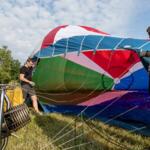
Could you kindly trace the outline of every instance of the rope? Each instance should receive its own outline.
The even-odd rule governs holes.
[[[115,145],[115,146],[119,146],[119,147],[124,149],[129,150],[125,145],[121,144],[118,142],[117,142],[109,136],[105,135],[104,136],[104,132],[103,134],[99,132],[102,131],[102,128],[95,127],[97,126],[93,124],[91,120],[91,122],[87,122],[87,120],[84,120],[84,122],[87,126],[91,128],[91,131],[92,129],[94,133],[95,133],[104,139],[108,142],[109,142]]]
[[[72,123],[73,122],[69,123],[67,124],[69,125],[65,125],[67,126],[62,129],[56,134],[57,136],[56,135],[53,139],[54,139],[56,140],[52,141],[50,144],[54,143],[54,142],[58,141],[59,138],[60,140],[60,136],[58,139],[56,139],[55,139],[55,138],[56,137],[60,134],[60,132],[61,134],[63,130],[64,132],[64,129]],[[87,109],[88,109],[89,106],[87,106],[84,110],[79,113],[80,114],[81,114]],[[126,70],[125,70],[120,76],[125,73],[124,72],[126,72]],[[65,134],[66,135],[71,132],[69,130],[69,132]],[[131,67],[129,66],[130,67],[126,69],[128,69]],[[61,137],[64,137],[64,135],[62,136]],[[47,144],[46,148],[48,146]],[[110,104],[109,107],[111,106]],[[112,102],[112,104],[113,104],[113,103]],[[107,108],[108,108],[108,107],[107,106]],[[104,109],[105,109],[105,108],[104,107]],[[78,115],[77,114],[77,116],[78,116]]]

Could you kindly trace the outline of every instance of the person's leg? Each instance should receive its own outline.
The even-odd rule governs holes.
[[[22,88],[22,92],[24,101],[24,103],[27,97],[28,91],[28,87],[27,89],[25,85],[22,85],[21,88]]]
[[[38,111],[39,113],[38,103],[37,96],[36,95],[32,95],[31,98],[33,107],[37,113]]]
[[[29,86],[28,89],[29,87],[29,93],[32,103],[32,105],[34,109],[38,114],[42,115],[43,114],[39,111],[38,104],[38,99],[36,95],[36,93],[33,87]]]

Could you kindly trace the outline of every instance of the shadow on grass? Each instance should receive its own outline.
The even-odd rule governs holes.
[[[64,117],[57,119],[59,118],[52,117],[49,115],[45,115],[41,116],[37,116],[36,115],[35,120],[38,126],[42,129],[44,134],[47,135],[48,138],[51,143],[53,141],[53,146],[57,147],[58,149],[65,150],[65,149],[67,150],[67,148],[73,150],[107,150],[111,148],[102,143],[97,142],[95,139],[91,138],[88,136],[86,134],[87,130],[86,132],[82,125],[81,127],[77,127],[79,123],[82,123],[79,121],[71,121],[71,119],[63,119]],[[63,131],[55,138],[54,138],[58,132],[63,129]],[[46,144],[49,145],[47,148],[52,144],[48,143]],[[68,127],[64,129],[63,128],[66,126]],[[64,118],[68,118],[70,117],[66,117]],[[74,129],[77,128],[76,130]],[[73,123],[70,123],[71,122]],[[71,125],[68,125],[69,124]],[[63,136],[64,135],[66,136]],[[86,144],[87,143],[89,144]]]

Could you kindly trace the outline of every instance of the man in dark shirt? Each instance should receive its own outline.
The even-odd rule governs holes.
[[[23,97],[26,101],[27,95],[29,95],[32,101],[32,104],[36,112],[40,114],[40,112],[38,108],[38,105],[37,98],[34,88],[35,84],[36,83],[32,82],[32,72],[34,64],[31,58],[28,58],[25,64],[25,65],[20,68],[20,73],[19,78],[21,82],[21,85],[23,93]]]

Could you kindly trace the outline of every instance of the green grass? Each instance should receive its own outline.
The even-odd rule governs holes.
[[[115,150],[119,149],[122,150],[126,148],[126,149],[133,150],[146,150],[146,148],[150,147],[150,137],[142,137],[142,136],[127,132],[127,131],[122,129],[106,125],[99,121],[92,121],[95,127],[99,127],[99,129],[96,128],[94,132],[91,128],[78,118],[75,122],[75,117],[67,116],[59,114],[53,114],[55,113],[47,115],[39,116],[35,115],[31,115],[31,123],[30,123],[26,126],[20,130],[16,132],[17,138],[13,136],[10,137],[9,140],[6,150],[54,150],[69,150],[70,146],[71,150]],[[67,125],[68,125],[69,122],[71,124],[61,133],[56,137],[56,141],[52,143],[54,136]],[[73,146],[82,144],[84,143],[88,143],[90,144],[82,145],[77,147],[73,147]],[[78,136],[78,138],[77,138],[73,140],[71,139],[76,137]],[[60,137],[64,135],[65,133],[66,135],[64,137]],[[77,130],[74,130],[76,126]],[[70,133],[66,134],[66,133],[70,131]],[[69,141],[70,139],[70,142],[66,142]],[[115,144],[111,143],[114,142]]]

